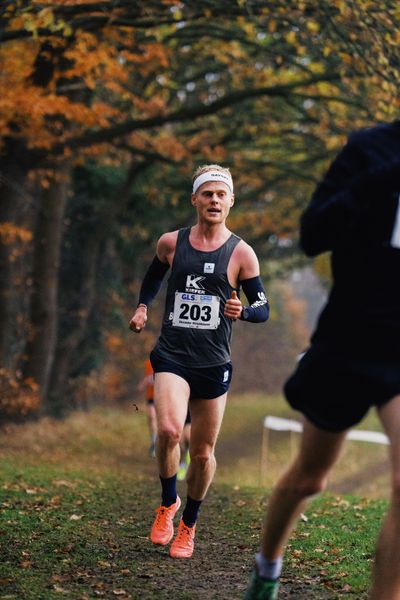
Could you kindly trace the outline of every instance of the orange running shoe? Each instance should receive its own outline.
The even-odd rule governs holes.
[[[165,545],[169,543],[174,534],[173,519],[181,504],[180,496],[177,496],[176,502],[169,507],[161,506],[155,511],[157,515],[152,527],[150,537],[151,541],[155,544]]]
[[[179,525],[177,534],[170,548],[169,553],[171,557],[176,558],[189,558],[192,556],[194,549],[194,543],[195,531],[196,525],[189,527],[185,525],[181,518]]]

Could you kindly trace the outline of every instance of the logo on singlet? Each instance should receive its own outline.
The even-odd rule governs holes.
[[[204,288],[201,282],[206,278],[202,276],[192,275],[188,275],[186,281],[186,292],[190,292],[199,293],[201,294],[204,293]]]

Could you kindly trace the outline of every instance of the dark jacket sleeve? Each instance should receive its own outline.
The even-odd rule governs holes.
[[[349,241],[363,225],[363,219],[374,198],[389,190],[400,189],[400,145],[387,161],[378,161],[377,157],[368,152],[369,140],[368,135],[364,133],[358,134],[353,134],[346,145],[331,165],[326,175],[315,191],[308,206],[302,215],[300,227],[300,244],[306,254],[312,257],[323,252],[332,250],[337,246]]]
[[[316,189],[308,206],[301,217],[300,230],[300,244],[305,253],[310,256],[314,256],[325,251],[332,250],[334,246],[339,240],[351,235],[358,217],[358,206],[350,187],[351,178],[361,169],[365,169],[365,160],[356,143],[350,137],[348,142],[333,162],[325,176]]]

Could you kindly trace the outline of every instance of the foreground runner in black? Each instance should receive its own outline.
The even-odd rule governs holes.
[[[180,453],[179,442],[189,406],[191,415],[190,464],[187,475],[187,499],[176,537],[170,549],[170,556],[178,558],[188,558],[193,554],[195,529],[199,509],[214,475],[216,466],[214,450],[222,419],[232,372],[230,356],[230,343],[233,321],[241,319],[253,322],[266,321],[270,310],[260,278],[258,260],[252,248],[228,229],[224,223],[234,202],[233,183],[229,170],[217,165],[207,165],[194,172],[192,202],[197,212],[197,223],[192,227],[164,234],[158,242],[156,255],[143,281],[137,309],[130,323],[130,329],[139,333],[145,325],[147,318],[147,307],[158,291],[166,272],[171,269],[167,290],[165,312],[160,336],[151,356],[155,377],[154,394],[158,425],[157,456],[163,497],[150,535],[154,544],[167,545],[174,535],[173,519],[180,505],[176,490],[176,484]],[[238,295],[241,286],[251,306],[243,307]]]
[[[293,463],[275,486],[270,501],[263,530],[261,550],[256,557],[256,567],[246,595],[247,600],[265,600],[277,597],[277,585],[271,590],[271,581],[278,582],[285,546],[308,497],[324,489],[328,474],[339,455],[347,430],[360,421],[374,404],[390,441],[390,455],[392,470],[392,501],[377,543],[371,600],[400,600],[400,264],[400,121],[353,133],[317,189],[301,220],[301,244],[307,255],[312,256],[328,250],[332,251],[333,286],[326,306],[321,315],[309,349],[301,359],[295,372],[285,385],[286,396],[292,407],[303,412],[305,419],[300,450]]]

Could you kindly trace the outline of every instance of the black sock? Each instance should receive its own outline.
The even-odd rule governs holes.
[[[177,478],[176,474],[169,478],[164,478],[160,476],[160,479],[162,487],[162,500],[161,502],[162,506],[168,507],[175,503],[177,498],[176,483]]]
[[[185,508],[182,515],[182,519],[185,525],[189,527],[193,527],[197,520],[200,508],[202,501],[200,500],[195,500],[188,496]]]

